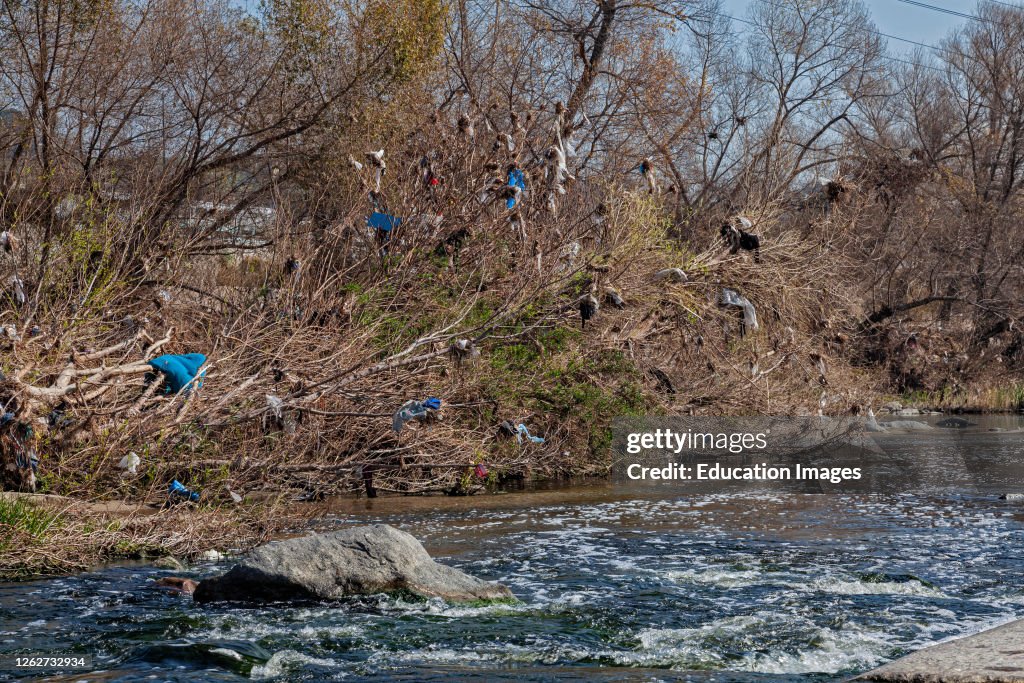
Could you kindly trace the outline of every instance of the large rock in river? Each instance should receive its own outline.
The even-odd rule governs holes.
[[[194,600],[201,602],[224,600],[261,601],[296,599],[335,599],[351,595],[404,591],[427,597],[438,597],[454,602],[506,599],[514,597],[506,586],[481,580],[434,561],[414,537],[388,525],[378,524],[273,542],[258,548],[224,574],[201,581],[194,594]]]
[[[971,636],[946,642],[922,649],[864,674],[857,680],[884,681],[892,683],[1020,683],[1024,678],[1024,620],[1019,620]]]

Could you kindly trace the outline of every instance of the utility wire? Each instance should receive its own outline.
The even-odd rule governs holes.
[[[887,38],[930,49],[939,52],[945,52],[946,50],[937,46],[921,42],[895,35],[876,30],[853,25],[845,22],[841,22],[837,25],[856,28],[867,32]],[[793,7],[783,5],[767,0],[762,0],[764,3],[779,9],[793,10]]]
[[[941,7],[917,0],[897,0],[902,3],[927,9],[934,11],[977,21],[988,21],[990,20],[975,15]]]
[[[940,68],[926,64],[918,63],[896,57],[890,55],[886,55],[886,59],[911,66],[918,66],[940,72],[944,71]],[[863,29],[869,32],[907,42],[913,43],[934,50],[942,52],[943,48],[893,36],[889,36],[880,32],[867,29]],[[748,20],[742,19],[729,14],[722,13],[718,15],[750,26],[758,27],[757,24]]]

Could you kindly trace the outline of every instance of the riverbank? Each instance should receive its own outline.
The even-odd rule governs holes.
[[[96,490],[97,499],[89,500],[70,496],[0,492],[0,580],[14,580],[37,576],[50,576],[82,571],[105,562],[124,560],[164,561],[176,566],[201,559],[205,553],[237,554],[276,536],[302,529],[336,513],[357,514],[362,508],[384,511],[423,509],[438,505],[439,495],[402,496],[382,490],[374,501],[361,493],[310,499],[306,490],[288,485],[276,490],[264,487],[247,493],[238,500],[195,503],[171,500],[164,491],[117,498],[118,490]],[[511,490],[529,490],[542,503],[561,498],[574,499],[579,483],[612,486],[604,477],[547,477],[519,478],[501,485],[475,477],[470,467],[466,466],[468,480],[473,484],[460,491],[479,495],[444,496],[444,507],[486,509],[507,504]],[[905,418],[920,426],[922,418],[933,423],[939,419],[935,412],[893,404],[879,411],[887,420]],[[975,419],[995,432],[1014,428],[1016,416],[1008,413]]]
[[[129,560],[141,560],[180,568],[191,562],[232,552],[241,552],[304,523],[313,512],[275,499],[229,507],[177,505],[173,507],[117,502],[90,502],[43,494],[15,494],[0,492],[0,581],[23,580],[31,577],[60,575],[84,571],[106,562]]]

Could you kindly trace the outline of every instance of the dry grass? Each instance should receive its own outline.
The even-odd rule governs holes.
[[[215,549],[225,552],[246,550],[302,519],[302,512],[293,506],[274,505],[199,509],[188,506],[159,509],[130,506],[113,510],[56,496],[15,498],[9,495],[0,499],[0,580],[13,580],[36,576],[86,570],[103,562],[121,559],[149,559],[170,556],[186,561],[193,560],[206,550]]]

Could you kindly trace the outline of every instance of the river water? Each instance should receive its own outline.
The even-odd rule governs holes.
[[[1020,434],[976,432],[972,435],[907,437],[904,447],[921,461],[938,463],[926,487],[887,494],[802,494],[765,491],[703,492],[612,484],[465,498],[338,500],[317,526],[320,530],[373,521],[392,523],[416,535],[435,557],[475,575],[508,584],[522,604],[474,607],[378,596],[331,604],[282,605],[260,608],[192,605],[190,598],[151,588],[152,580],[173,573],[141,565],[109,567],[75,577],[0,585],[0,654],[33,651],[89,653],[102,671],[47,680],[134,681],[340,680],[723,681],[838,681],[936,641],[976,632],[1024,615],[1024,504],[999,500],[998,493],[1024,490]],[[983,475],[942,482],[952,437],[957,440],[957,461],[988,462]],[[217,568],[204,564],[188,574],[199,577]]]

